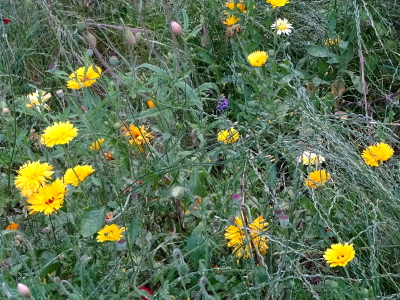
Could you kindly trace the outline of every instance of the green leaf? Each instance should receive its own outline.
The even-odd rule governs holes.
[[[94,208],[89,208],[85,210],[82,217],[81,232],[82,236],[84,237],[88,237],[92,235],[102,228],[103,227],[106,214],[106,208],[104,207],[92,207]]]
[[[60,146],[56,146],[56,150],[52,151],[49,155],[50,158],[58,158],[64,156],[65,154],[64,148]]]
[[[139,219],[136,217],[135,216],[132,220],[128,230],[128,234],[130,243],[134,243],[135,240],[140,230],[140,228]]]
[[[308,45],[306,48],[307,52],[312,56],[319,57],[332,57],[336,55],[325,48],[320,46],[314,45]]]
[[[184,21],[183,28],[184,26],[184,31],[187,31],[189,26],[189,21],[188,16],[185,10],[186,9],[182,9],[183,23]]]

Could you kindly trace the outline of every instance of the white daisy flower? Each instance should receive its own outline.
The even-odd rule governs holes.
[[[279,35],[283,33],[287,35],[288,35],[292,32],[293,26],[292,28],[292,24],[288,23],[288,21],[285,17],[284,19],[279,18],[276,22],[271,25],[271,28],[277,30],[277,34]]]

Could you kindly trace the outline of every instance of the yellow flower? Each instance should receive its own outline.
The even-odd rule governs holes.
[[[256,51],[252,53],[247,57],[247,58],[249,62],[252,66],[259,67],[260,67],[265,64],[266,60],[267,62],[268,57],[267,53],[264,51]]]
[[[324,170],[318,170],[310,173],[309,174],[308,179],[305,180],[305,185],[311,188],[322,187],[322,183],[326,182],[327,180],[331,179],[331,175]]]
[[[235,225],[230,225],[225,231],[225,237],[228,241],[228,247],[232,247],[237,257],[249,258],[252,252],[252,247],[250,241],[246,241],[245,228],[241,219],[237,217],[235,219]],[[267,244],[268,240],[260,235],[264,232],[269,224],[265,222],[263,216],[260,216],[252,222],[249,226],[247,237],[250,238],[256,248],[259,250],[260,254],[265,254],[268,248]]]
[[[246,6],[244,4],[240,3],[236,5],[236,6],[241,12],[245,13],[247,12],[246,10]],[[235,6],[235,4],[234,1],[228,1],[230,2],[226,2],[225,5],[227,7],[231,10],[234,10]]]
[[[323,257],[325,258],[326,262],[330,264],[330,267],[341,266],[346,266],[355,256],[355,252],[354,248],[352,244],[345,243],[344,245],[340,243],[336,244],[331,245],[331,249],[327,249],[324,254]]]
[[[363,152],[361,156],[368,165],[372,167],[374,166],[378,166],[379,162],[383,162],[389,159],[394,153],[394,151],[392,147],[385,143],[378,143],[378,144],[370,146],[365,150]]]
[[[122,127],[121,130],[123,131],[124,135],[130,138],[128,143],[132,144],[134,143],[138,146],[142,146],[143,144],[147,144],[150,142],[150,138],[154,138],[154,136],[152,136],[153,131],[148,132],[148,126],[147,128],[143,125],[139,127],[137,127],[131,124],[127,127]]]
[[[17,172],[18,174],[14,183],[16,187],[20,189],[22,196],[30,196],[46,183],[47,179],[50,179],[53,173],[53,167],[47,163],[41,164],[39,160],[35,162],[25,163]]]
[[[67,121],[68,122],[63,122],[55,123],[51,126],[49,126],[44,130],[44,134],[41,135],[41,143],[48,147],[53,147],[54,145],[67,144],[75,137],[77,137],[78,129],[73,126],[73,124]]]
[[[325,43],[325,46],[337,46],[339,43],[339,38],[337,37],[333,39],[328,38]]]
[[[152,100],[148,100],[147,103],[148,107],[150,108],[154,108],[155,106],[154,102]]]
[[[288,3],[290,2],[287,0],[266,0],[266,2],[271,4],[273,9],[274,9],[279,6],[283,6]]]
[[[289,35],[290,34],[292,30],[290,29],[293,29],[292,24],[288,23],[288,21],[285,17],[284,19],[279,18],[276,22],[271,25],[271,28],[277,30],[277,34],[279,35],[283,33],[287,35]]]
[[[67,81],[67,87],[70,89],[80,89],[84,87],[88,87],[95,83],[97,79],[101,76],[102,72],[101,68],[97,66],[90,66],[88,67],[82,67],[77,70],[69,76],[70,80]]]
[[[223,23],[224,24],[230,26],[231,26],[237,23],[240,19],[241,18],[237,18],[234,16],[230,16],[230,17],[226,19]]]
[[[47,215],[49,215],[54,212],[58,209],[62,207],[66,190],[66,186],[61,179],[57,179],[50,185],[46,185],[38,189],[35,193],[28,197],[28,204],[29,214],[34,214],[38,212],[42,212]]]
[[[325,161],[325,158],[322,156],[308,151],[304,151],[300,157],[299,156],[298,161],[303,163],[305,165],[316,165],[320,164]]]
[[[17,223],[13,223],[9,224],[6,228],[6,230],[17,230],[19,226]]]
[[[104,143],[105,139],[98,139],[97,141],[93,142],[89,148],[94,151],[99,151],[101,147],[102,144]]]
[[[67,170],[64,176],[64,180],[65,184],[71,184],[75,186],[77,186],[86,179],[86,177],[93,173],[95,170],[92,166],[88,165],[83,165],[85,166],[75,166],[77,167],[67,169]]]
[[[99,242],[114,241],[118,241],[123,237],[122,233],[127,229],[124,227],[119,228],[116,224],[110,224],[112,225],[107,225],[102,229],[98,231],[97,241]]]
[[[231,129],[225,130],[225,129],[220,131],[217,136],[217,140],[222,142],[225,144],[236,142],[239,138],[240,136],[238,132],[233,128],[229,128]]]
[[[47,101],[51,98],[51,94],[44,91],[35,90],[37,91],[28,95],[27,96],[30,102],[31,103],[26,103],[26,107],[30,108],[34,106],[36,106],[42,104]],[[44,104],[45,108],[48,110],[50,109],[48,105]],[[40,113],[40,109],[38,106],[37,108],[39,111]]]

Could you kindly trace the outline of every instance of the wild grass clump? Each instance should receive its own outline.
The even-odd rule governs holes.
[[[288,1],[283,0],[218,2],[214,1],[55,1],[7,0],[1,4],[0,77],[1,132],[0,137],[0,294],[2,299],[382,299],[395,299],[400,293],[399,270],[400,220],[398,124],[399,88],[399,5],[364,1]]]

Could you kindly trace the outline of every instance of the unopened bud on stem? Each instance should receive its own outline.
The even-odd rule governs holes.
[[[180,36],[182,33],[182,29],[179,23],[178,23],[174,21],[172,22],[171,23],[171,29],[174,35],[176,36]]]
[[[23,297],[28,299],[32,298],[32,295],[30,289],[26,286],[24,284],[18,283],[18,286],[17,286],[19,294]]]

